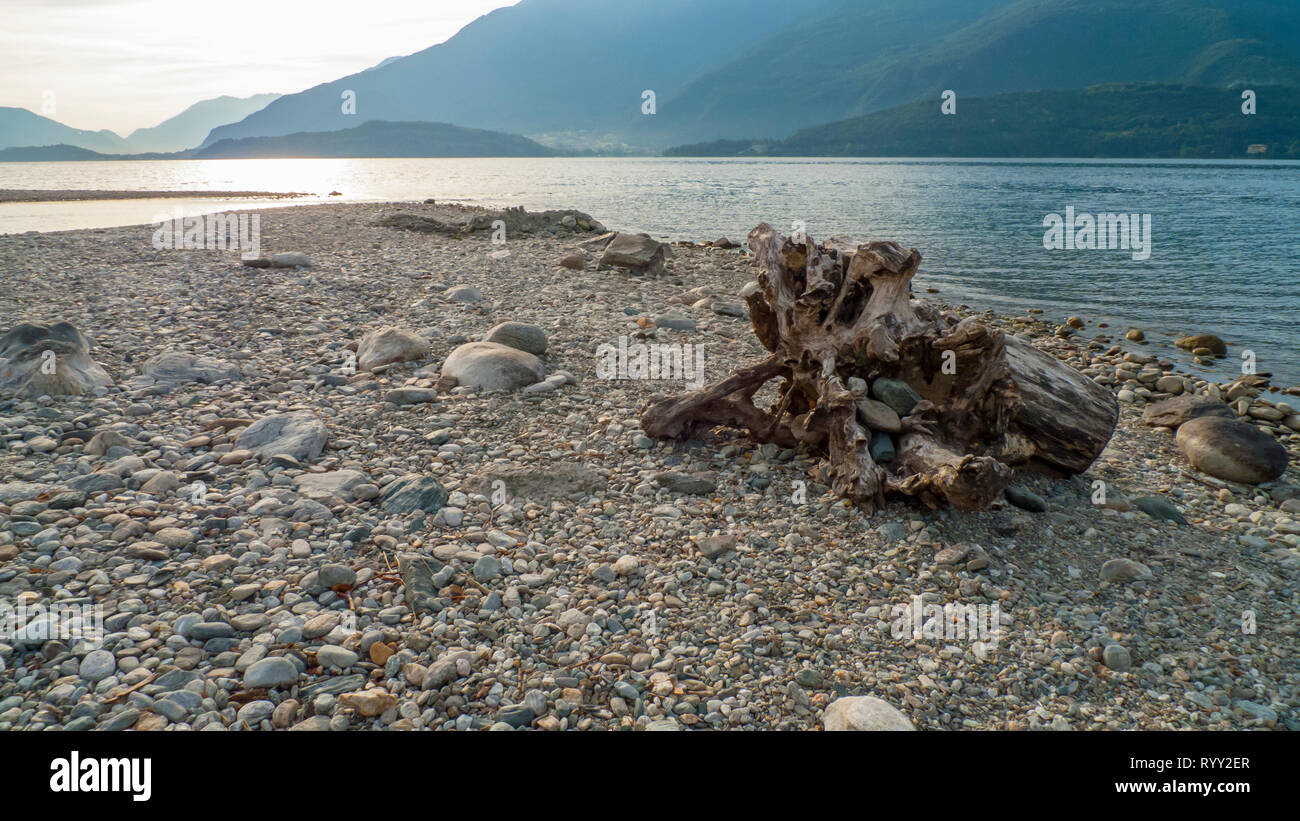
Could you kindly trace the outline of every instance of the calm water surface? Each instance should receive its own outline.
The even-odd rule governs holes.
[[[0,188],[256,190],[314,192],[308,202],[436,199],[533,208],[579,208],[612,227],[683,239],[742,238],[761,220],[786,230],[801,219],[815,239],[836,234],[865,239],[892,239],[918,249],[925,259],[917,283],[939,289],[941,299],[1010,312],[1042,307],[1049,319],[1078,314],[1090,323],[1107,320],[1120,335],[1129,324],[1144,328],[1158,354],[1175,355],[1167,340],[1185,332],[1214,332],[1229,342],[1233,359],[1215,371],[1228,376],[1244,348],[1255,351],[1260,372],[1272,371],[1280,384],[1300,384],[1300,337],[1295,324],[1300,312],[1300,162],[747,159],[547,159],[238,160],[76,163],[0,163]],[[286,202],[137,200],[109,202],[0,204],[0,233],[148,223],[182,205],[188,214],[239,207],[272,208]],[[1069,205],[1079,213],[1135,213],[1152,215],[1151,258],[1137,261],[1124,250],[1048,250],[1043,247],[1044,215],[1064,212]]]

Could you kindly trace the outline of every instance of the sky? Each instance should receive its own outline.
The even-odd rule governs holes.
[[[134,128],[154,126],[202,99],[226,95],[244,97],[267,92],[292,93],[360,71],[390,57],[410,54],[447,40],[470,21],[496,8],[512,5],[518,0],[261,0],[0,0],[0,105],[25,108],[76,128],[115,131],[125,136]]]

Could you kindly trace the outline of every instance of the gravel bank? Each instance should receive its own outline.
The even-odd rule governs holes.
[[[636,341],[703,346],[707,382],[763,355],[735,296],[757,273],[741,250],[678,244],[658,279],[596,268],[589,250],[579,271],[557,266],[594,233],[458,236],[370,225],[379,217],[404,212],[450,223],[467,215],[453,206],[344,204],[262,211],[263,251],[306,254],[311,268],[247,268],[229,251],[153,251],[151,226],[0,237],[0,325],[67,320],[93,338],[92,355],[117,381],[100,395],[0,401],[0,601],[96,603],[104,608],[104,641],[0,638],[0,729],[71,729],[818,729],[836,697],[875,695],[920,729],[1300,729],[1300,548],[1294,411],[1253,387],[1240,413],[1285,444],[1292,462],[1281,479],[1258,487],[1220,481],[1193,470],[1167,430],[1142,423],[1143,405],[1171,393],[1171,367],[1116,348],[1104,329],[1063,331],[1034,317],[988,317],[1120,392],[1122,419],[1110,446],[1086,475],[1065,480],[1018,473],[1014,504],[976,513],[935,512],[899,500],[871,519],[845,507],[809,478],[814,459],[724,430],[687,443],[653,442],[640,432],[638,416],[650,397],[681,384],[597,378],[598,347]],[[439,366],[453,350],[510,320],[542,329],[546,371],[573,374],[544,391],[483,394],[439,384]],[[925,604],[995,605],[1001,629],[996,641],[896,631],[898,609],[917,598]],[[363,337],[392,325],[429,344],[415,359],[352,373]],[[176,350],[213,359],[181,382],[143,376],[150,358]],[[293,435],[261,451],[251,422],[294,413]],[[1210,389],[1184,375],[1179,390]]]

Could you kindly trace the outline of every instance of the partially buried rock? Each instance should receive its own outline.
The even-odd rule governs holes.
[[[1109,560],[1103,564],[1100,570],[1100,576],[1103,581],[1123,583],[1139,580],[1151,579],[1153,575],[1149,568],[1139,562],[1125,558],[1118,558]]]
[[[468,304],[472,304],[482,301],[483,295],[479,289],[470,285],[458,285],[447,289],[444,293],[445,297],[453,302]]]
[[[654,479],[655,483],[671,492],[695,495],[713,494],[717,487],[717,480],[707,476],[691,475],[670,471],[655,475]]]
[[[597,267],[615,267],[633,270],[641,273],[658,274],[663,272],[668,247],[645,234],[636,234],[620,233],[607,245]]]
[[[1249,424],[1233,419],[1202,417],[1186,422],[1178,428],[1176,440],[1181,452],[1195,468],[1219,479],[1250,484],[1258,484],[1276,479],[1284,473],[1288,464],[1287,450],[1270,435]]]
[[[1192,351],[1203,348],[1210,350],[1215,356],[1222,357],[1226,356],[1226,343],[1216,335],[1206,334],[1181,337],[1174,342],[1177,347],[1185,350]]]
[[[303,252],[286,252],[272,255],[269,260],[271,267],[278,268],[308,268],[312,267],[312,262]]]
[[[390,390],[385,395],[385,401],[401,406],[435,402],[438,396],[436,389],[411,387],[404,387]]]
[[[366,475],[360,471],[348,469],[343,469],[320,473],[304,473],[294,478],[294,482],[298,487],[301,494],[312,500],[322,500],[336,497],[342,499],[351,498],[353,489],[367,481]]]
[[[538,356],[544,354],[548,347],[548,340],[544,331],[538,326],[520,322],[509,321],[501,323],[490,329],[484,337],[482,341],[497,343]]]
[[[467,492],[491,496],[496,488],[503,487],[508,499],[544,504],[559,499],[569,498],[578,494],[589,495],[608,486],[608,479],[587,466],[572,462],[551,463],[543,472],[533,466],[507,463],[486,467],[466,480],[463,489]]]
[[[327,431],[323,422],[311,411],[296,411],[262,418],[243,430],[236,439],[238,448],[250,450],[267,458],[281,454],[289,455],[299,462],[315,460],[322,454],[327,436]]]
[[[472,342],[459,347],[446,358],[441,371],[443,377],[454,379],[459,386],[470,387],[484,391],[512,391],[540,381],[545,378],[545,367],[537,357],[527,352],[494,342]]]
[[[430,347],[429,340],[415,333],[389,326],[370,332],[364,336],[358,346],[357,355],[357,365],[362,370],[369,371],[381,366],[397,362],[419,359],[427,355]]]
[[[1144,496],[1131,500],[1131,505],[1156,520],[1167,521],[1182,525],[1189,523],[1173,504],[1163,497],[1157,496]]]
[[[79,330],[67,322],[60,322],[50,326],[25,323],[17,325],[0,337],[0,393],[29,397],[87,394],[114,384],[108,373],[89,356],[89,342]]]
[[[1023,488],[1015,487],[1008,487],[1004,492],[1008,502],[1015,506],[1028,511],[1041,513],[1047,510],[1046,501],[1040,496]]]
[[[176,384],[195,382],[208,384],[237,379],[241,376],[237,365],[213,358],[180,351],[168,351],[156,355],[147,360],[142,367],[142,374],[158,382]]]
[[[1193,419],[1204,417],[1212,417],[1233,418],[1232,411],[1225,403],[1207,396],[1187,394],[1167,399],[1148,405],[1143,413],[1143,420],[1147,425],[1171,428],[1176,428]]]
[[[868,696],[838,698],[826,708],[823,718],[826,731],[911,731],[916,729],[911,721],[898,710],[881,699]]]
[[[581,271],[584,267],[584,258],[580,252],[574,252],[566,255],[559,260],[559,266],[570,270]]]

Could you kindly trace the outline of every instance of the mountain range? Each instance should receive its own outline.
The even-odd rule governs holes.
[[[992,98],[1009,93],[1080,89],[1101,84],[1160,84],[1221,89],[1259,86],[1300,87],[1300,4],[1290,0],[799,0],[523,0],[474,20],[444,43],[272,101],[221,122],[186,148],[206,148],[222,141],[352,129],[371,120],[439,123],[518,134],[552,148],[653,152],[682,143],[761,135],[780,140],[806,129],[848,121],[919,101],[935,101],[948,89],[962,100]],[[53,140],[99,151],[158,150],[115,147],[108,132],[78,132]],[[0,108],[0,146],[42,144],[14,141]],[[28,139],[53,139],[26,124]]]
[[[241,119],[278,98],[279,94],[261,94],[246,98],[221,97],[198,102],[156,126],[136,129],[126,139],[109,130],[91,131],[71,128],[50,118],[20,108],[0,107],[0,148],[69,145],[101,153],[116,154],[178,151],[195,147],[217,126]]]

